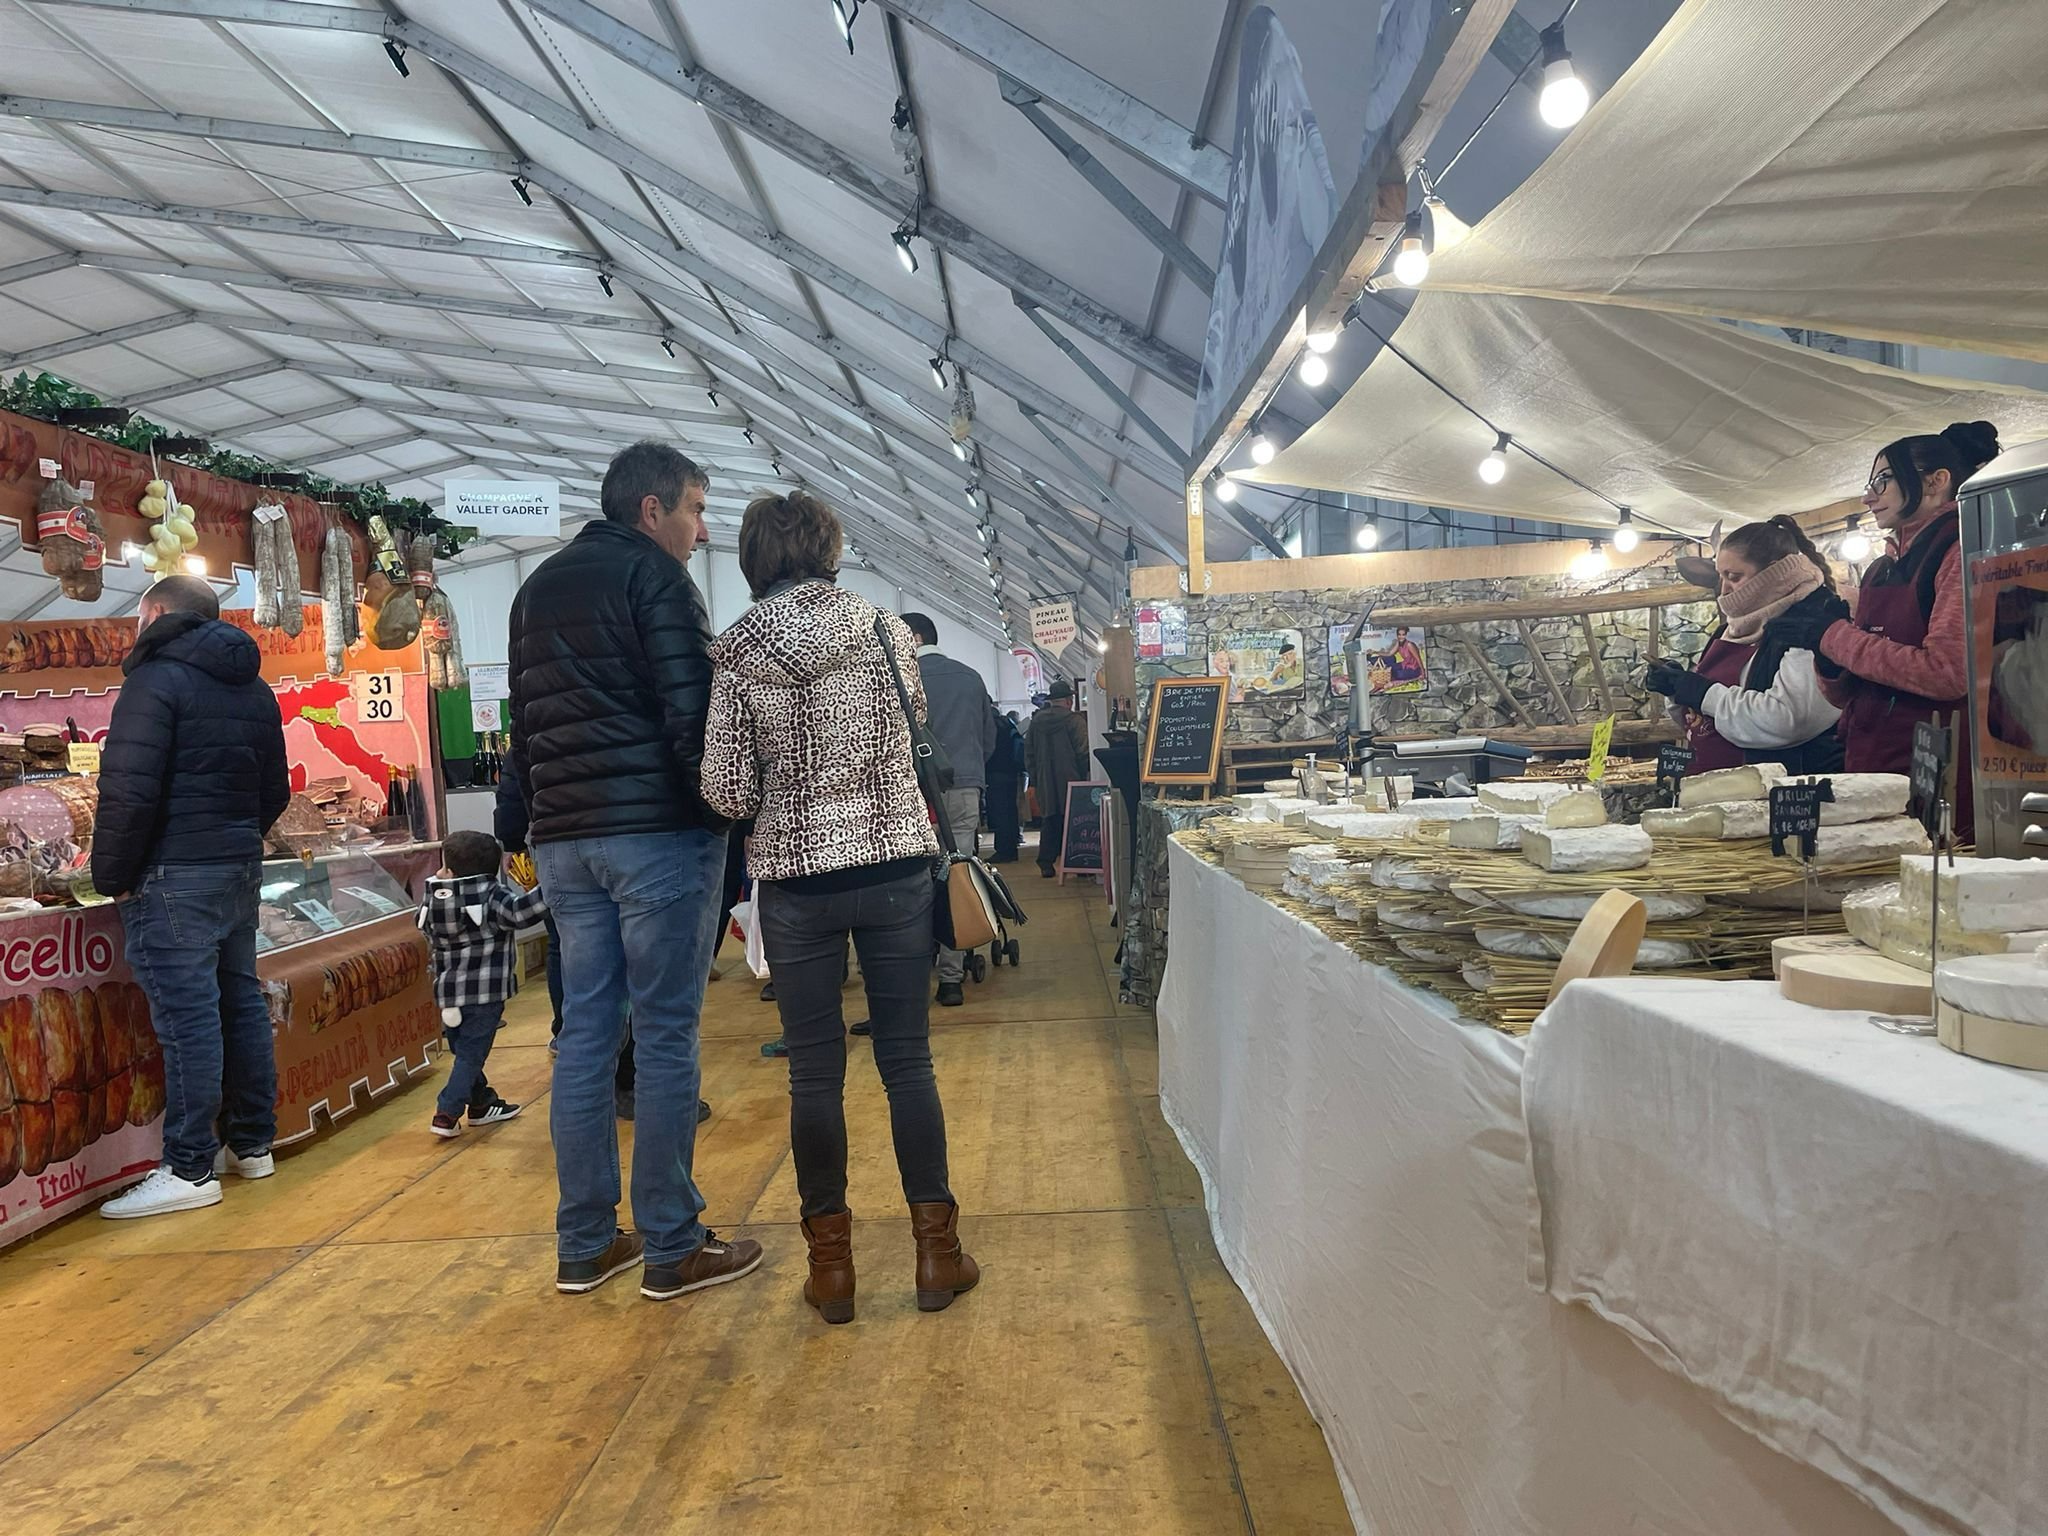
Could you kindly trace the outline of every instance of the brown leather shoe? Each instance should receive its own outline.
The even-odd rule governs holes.
[[[764,1254],[760,1244],[752,1239],[721,1240],[708,1230],[705,1243],[677,1263],[644,1265],[641,1292],[644,1298],[660,1301],[742,1278],[758,1267]]]
[[[837,1324],[852,1321],[855,1315],[855,1271],[852,1254],[851,1213],[842,1211],[803,1220],[802,1227],[809,1246],[809,1276],[803,1288],[804,1300],[818,1310],[825,1323]]]
[[[980,1271],[974,1260],[963,1252],[957,1233],[958,1203],[923,1203],[910,1205],[913,1232],[917,1246],[916,1280],[917,1305],[920,1311],[938,1311],[950,1306],[956,1297],[977,1285]]]

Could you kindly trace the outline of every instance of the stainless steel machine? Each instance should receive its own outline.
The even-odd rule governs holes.
[[[2048,443],[2036,443],[2001,455],[1964,485],[1959,494],[1970,690],[1967,737],[1958,750],[1958,770],[1975,772],[1975,844],[1980,854],[1997,857],[2048,857]]]

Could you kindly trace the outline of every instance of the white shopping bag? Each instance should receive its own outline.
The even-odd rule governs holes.
[[[767,979],[769,972],[760,925],[757,902],[751,898],[735,904],[731,912],[732,921],[738,926],[745,939],[745,955],[748,966],[756,978]]]

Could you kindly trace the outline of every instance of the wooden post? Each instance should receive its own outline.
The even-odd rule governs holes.
[[[1590,615],[1580,614],[1580,622],[1588,650],[1589,660],[1596,686],[1606,714],[1619,713],[1605,673],[1597,638]]]
[[[1652,605],[1648,613],[1646,660],[1648,664],[1654,666],[1660,658],[1661,625],[1663,608]],[[1656,695],[1649,695],[1644,702],[1648,718],[1654,718],[1658,701]]]
[[[1549,691],[1559,712],[1559,723],[1570,723],[1577,719],[1565,691],[1561,686],[1546,658],[1541,652],[1531,623],[1525,619],[1516,621],[1518,631],[1531,657],[1533,667]]]
[[[1187,575],[1187,595],[1192,599],[1198,599],[1205,595],[1207,584],[1205,552],[1204,483],[1199,476],[1187,483],[1185,494],[1188,556]]]
[[[1521,701],[1513,694],[1500,674],[1486,658],[1483,646],[1462,628],[1453,628],[1449,631],[1455,637],[1498,695],[1523,726],[1533,727],[1536,722]]]

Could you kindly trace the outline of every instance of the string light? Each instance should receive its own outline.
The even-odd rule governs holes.
[[[1214,489],[1217,499],[1225,504],[1234,503],[1238,499],[1239,489],[1236,481],[1227,475],[1218,475],[1215,480]]]
[[[1495,446],[1480,460],[1477,471],[1480,479],[1488,485],[1500,484],[1504,479],[1508,468],[1506,453],[1510,443],[1509,434],[1502,432],[1497,434]]]
[[[1306,336],[1306,345],[1310,351],[1317,354],[1326,355],[1334,350],[1340,337],[1341,327],[1324,330],[1307,331]],[[1305,325],[1306,312],[1304,310],[1303,317]]]
[[[1426,280],[1430,269],[1430,256],[1423,236],[1422,215],[1419,209],[1408,214],[1392,269],[1393,280],[1404,286],[1416,287]]]
[[[1561,20],[1541,33],[1543,68],[1538,110],[1544,122],[1553,129],[1566,130],[1577,124],[1585,115],[1590,105],[1590,92],[1584,82],[1577,77],[1564,39],[1563,24]]]
[[[1574,579],[1585,580],[1596,579],[1608,569],[1607,558],[1600,544],[1595,542],[1572,560],[1569,570]]]
[[[1841,558],[1846,562],[1853,564],[1861,563],[1870,557],[1874,547],[1873,541],[1861,527],[1862,514],[1851,514],[1838,548]]]
[[[1277,445],[1267,433],[1260,431],[1252,439],[1249,446],[1249,453],[1254,465],[1263,466],[1271,463],[1277,454]]]
[[[1639,531],[1634,527],[1631,510],[1624,506],[1619,510],[1617,526],[1610,536],[1611,545],[1618,553],[1627,554],[1635,550],[1641,541]]]
[[[1325,384],[1331,374],[1326,359],[1313,350],[1308,350],[1303,355],[1299,366],[1298,377],[1303,384],[1312,388]]]
[[[1376,519],[1368,518],[1358,529],[1354,537],[1354,542],[1360,551],[1367,551],[1374,549],[1379,542],[1380,535]]]
[[[601,268],[598,273],[598,280],[601,288],[607,298],[615,297],[614,287],[609,274]]]

